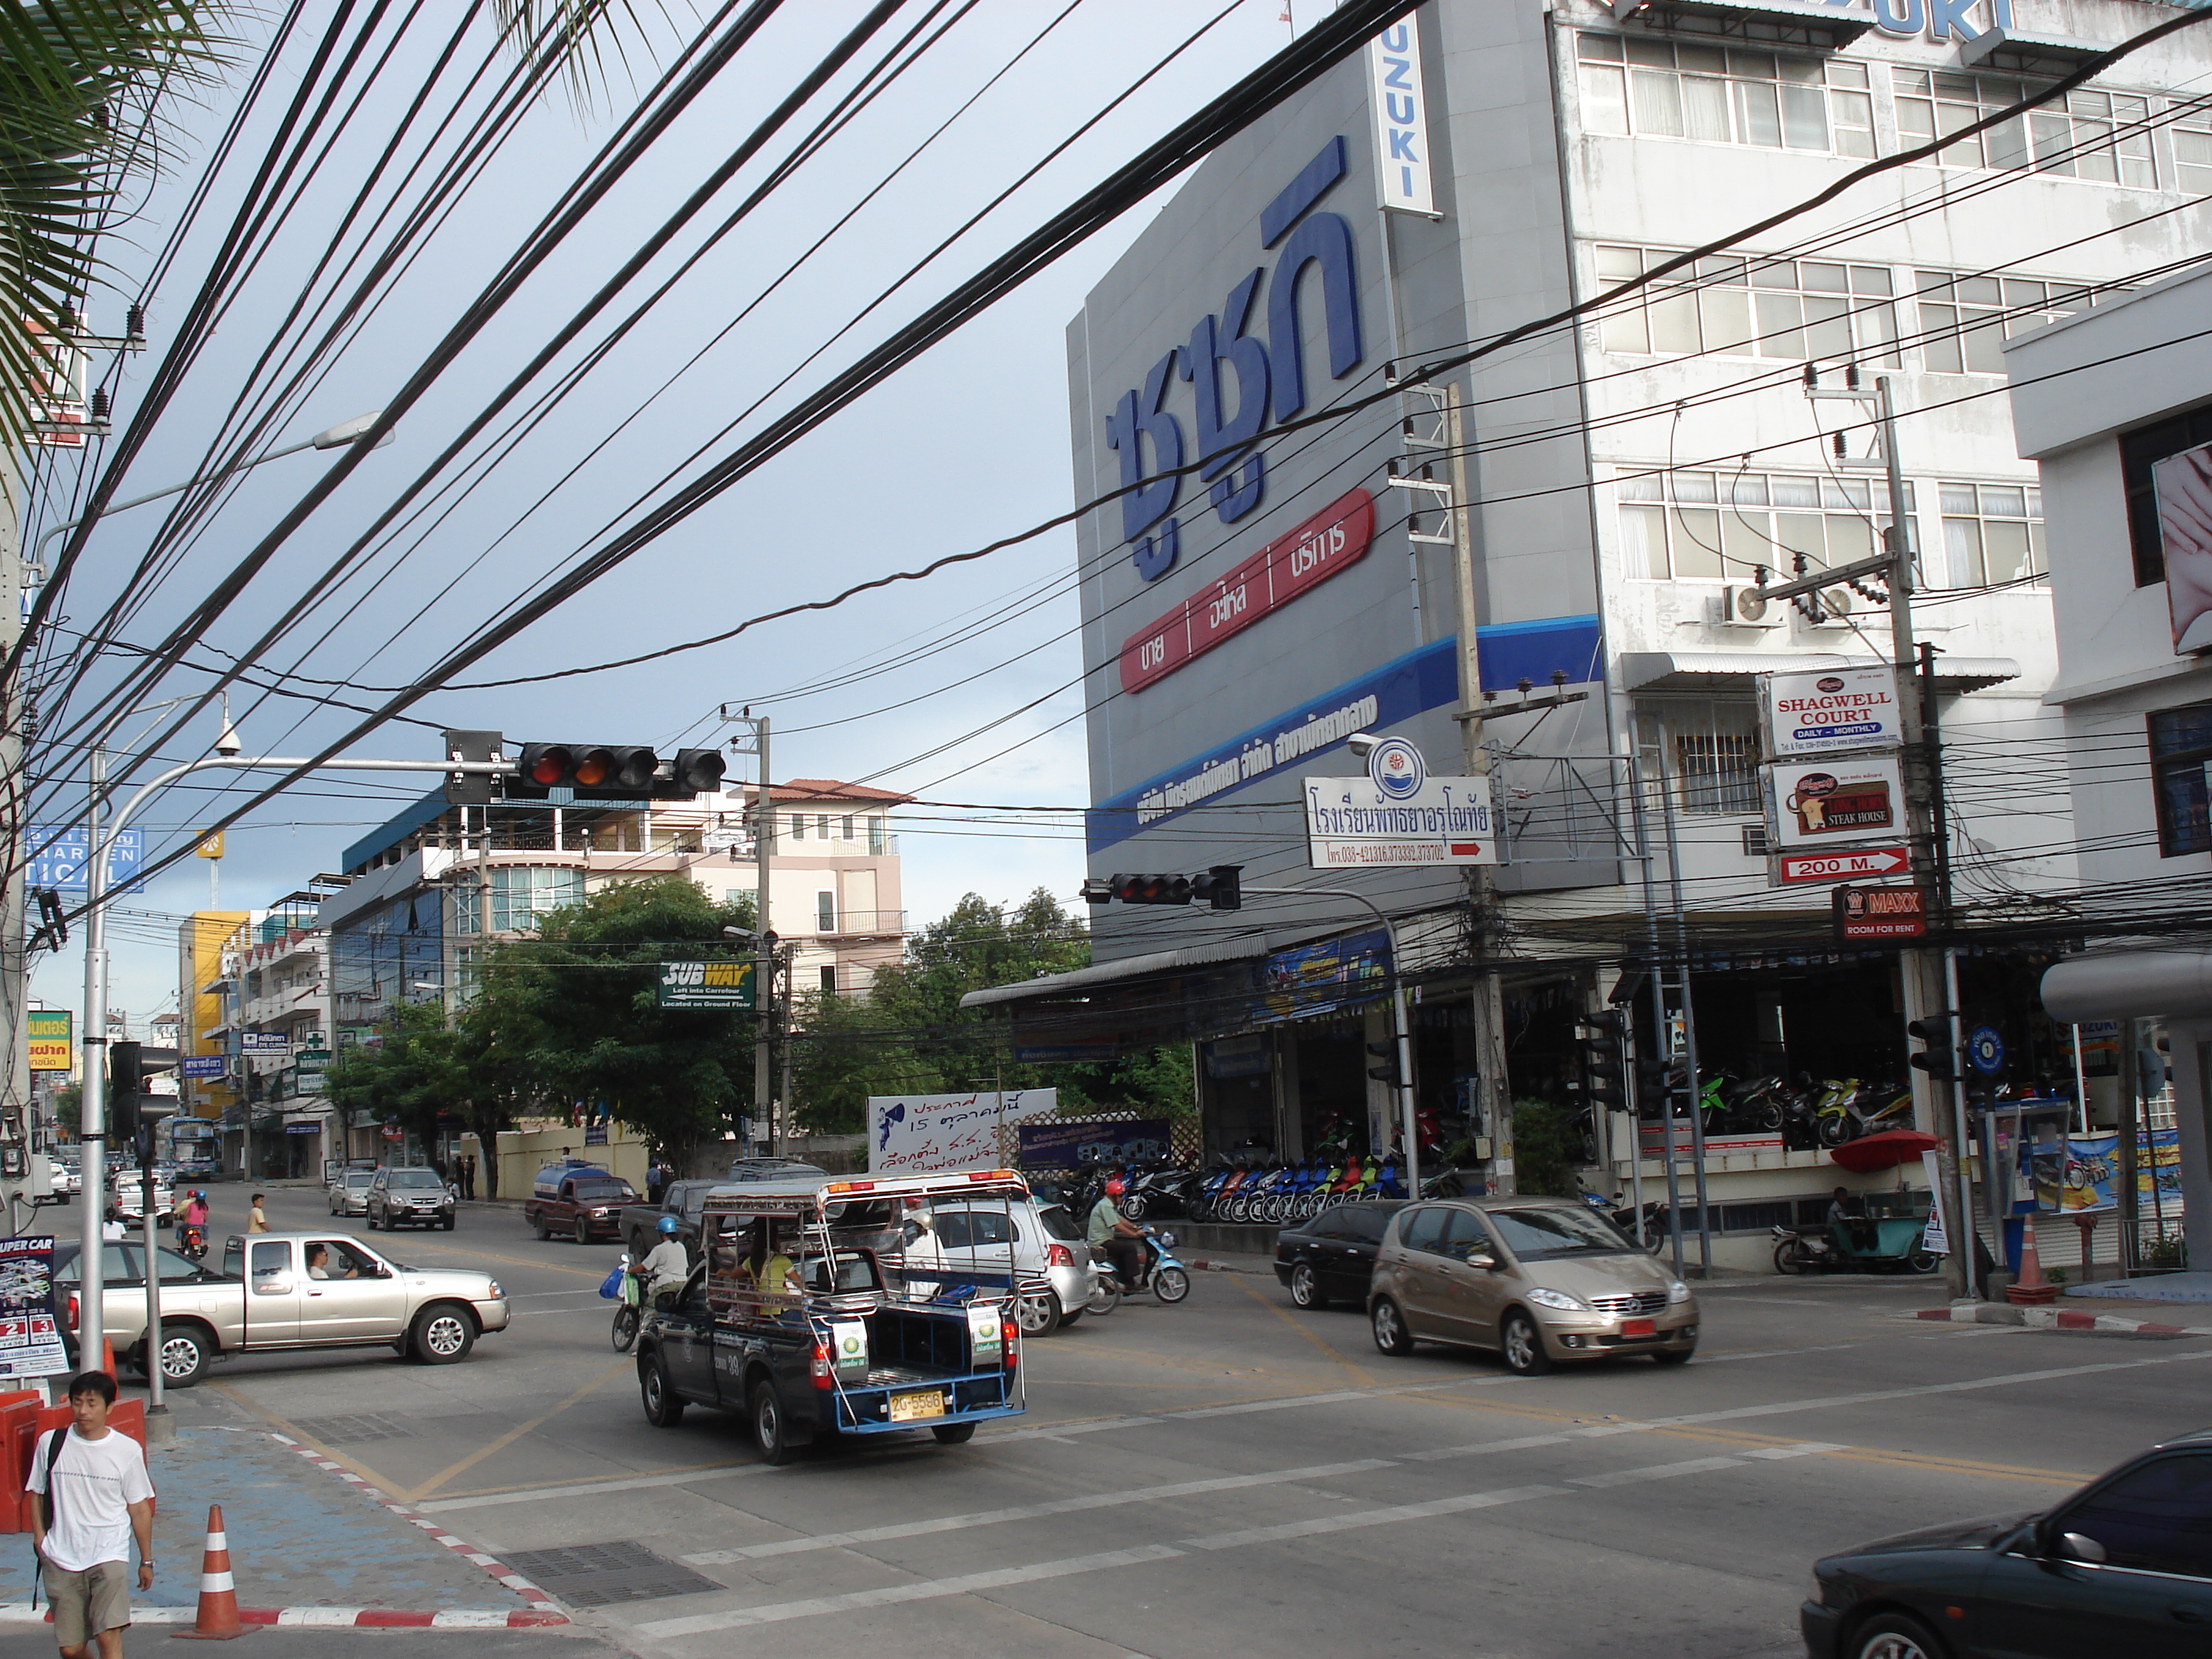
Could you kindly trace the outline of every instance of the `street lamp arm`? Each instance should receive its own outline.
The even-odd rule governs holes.
[[[1420,1198],[1419,1135],[1413,1076],[1410,1026],[1405,994],[1401,951],[1397,930],[1391,918],[1366,896],[1354,890],[1314,887],[1281,888],[1245,885],[1241,890],[1247,896],[1296,897],[1328,896],[1352,901],[1370,911],[1383,928],[1390,943],[1394,1038],[1409,1197]]]

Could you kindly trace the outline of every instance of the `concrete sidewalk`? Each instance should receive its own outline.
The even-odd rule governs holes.
[[[260,1430],[180,1427],[173,1444],[155,1449],[149,1462],[156,1490],[155,1552],[158,1574],[153,1590],[132,1600],[141,1608],[190,1610],[197,1602],[209,1504],[222,1504],[240,1607],[265,1609],[367,1609],[469,1617],[489,1626],[557,1619],[539,1591],[520,1592],[494,1575],[495,1561],[439,1541],[446,1532],[405,1518],[362,1486],[343,1479],[276,1436]],[[0,1617],[19,1618],[32,1597],[32,1548],[28,1534],[19,1534],[0,1555]]]

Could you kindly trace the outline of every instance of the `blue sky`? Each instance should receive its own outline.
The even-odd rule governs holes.
[[[988,0],[691,272],[596,372],[401,560],[386,551],[264,660],[273,669],[382,685],[398,684],[569,556],[674,459],[707,438],[850,319],[887,279],[988,201],[1220,8],[1180,0],[1087,0],[867,208],[858,198],[1042,28],[1057,5]],[[469,679],[533,673],[647,651],[1002,536],[1070,506],[1063,327],[1154,207],[1144,205],[477,667]],[[950,801],[1079,804],[1086,796],[1082,731],[1073,690],[927,761],[915,758],[1077,678],[1072,533],[1060,531],[981,562],[663,662],[538,686],[434,695],[412,712],[429,720],[529,738],[711,741],[717,704],[747,702],[775,720],[777,774],[864,778]],[[496,320],[206,636],[198,659],[244,650],[327,561],[864,9],[855,0],[814,0],[784,10]],[[537,107],[354,342],[280,425],[284,442],[382,404],[608,131],[556,95]],[[877,340],[1289,40],[1282,0],[1247,0],[749,422],[741,434]],[[437,43],[402,40],[384,87],[253,270],[117,494],[127,497],[193,475],[279,317],[334,235],[339,212]],[[346,781],[304,783],[231,832],[220,877],[227,906],[260,905],[325,869],[416,787]],[[902,840],[909,915],[933,918],[969,890],[1012,901],[1039,884],[1070,896],[1082,873],[1080,833],[915,822]],[[121,638],[149,645],[295,501],[330,459],[311,453],[247,474],[189,543],[167,580],[139,592]],[[174,1002],[174,918],[207,902],[206,866],[194,860],[124,902],[112,926],[113,1003],[142,1019]],[[175,167],[106,249],[121,289],[134,287],[166,244],[243,76],[187,110]],[[246,173],[231,167],[148,303],[151,349],[118,382],[118,425],[191,300]],[[101,526],[64,608],[80,625],[114,599],[164,515],[149,507]],[[248,750],[298,754],[337,734],[352,716],[243,692],[233,702]],[[1025,597],[1037,602],[1003,626],[901,669],[800,696],[793,691]],[[586,455],[817,236],[839,226],[825,247],[598,453]],[[177,789],[146,810],[152,842],[170,846],[217,813],[216,790]],[[295,41],[238,155],[257,157],[307,54]],[[76,949],[41,960],[33,994],[74,1007],[82,970]],[[353,751],[428,757],[434,733],[395,724]],[[205,751],[213,719],[169,747],[172,760]],[[94,299],[94,330],[118,331],[122,298]],[[641,293],[695,245],[683,239],[630,291]],[[153,697],[205,687],[209,675],[177,673]],[[733,204],[758,167],[717,198]],[[581,462],[548,503],[525,510]]]

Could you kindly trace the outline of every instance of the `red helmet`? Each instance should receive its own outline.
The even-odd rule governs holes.
[[[1117,1199],[1127,1192],[1127,1182],[1123,1178],[1117,1176],[1109,1180],[1104,1189],[1108,1197]]]

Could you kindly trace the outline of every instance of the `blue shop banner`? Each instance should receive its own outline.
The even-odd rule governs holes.
[[[1377,929],[1273,954],[1261,963],[1261,999],[1251,1010],[1255,1023],[1270,1024],[1334,1012],[1387,995],[1391,965],[1389,933]]]
[[[1139,1119],[1136,1120],[1082,1120],[1024,1124],[1018,1127],[1018,1159],[1022,1168],[1077,1168],[1085,1164],[1122,1164],[1164,1161],[1170,1154],[1170,1125],[1167,1120]]]

